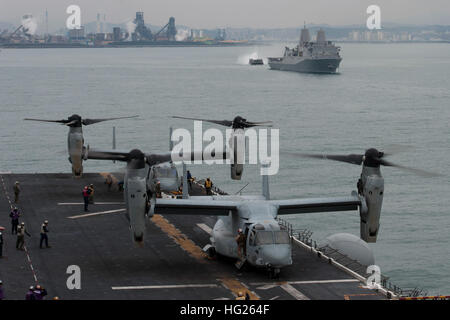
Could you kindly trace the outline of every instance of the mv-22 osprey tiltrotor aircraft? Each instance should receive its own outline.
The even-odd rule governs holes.
[[[239,258],[237,244],[235,240],[238,230],[242,229],[246,237],[246,242],[243,260],[254,266],[267,268],[273,276],[277,275],[282,267],[292,265],[290,238],[286,230],[281,229],[276,219],[277,215],[282,215],[324,212],[351,211],[359,208],[360,216],[360,237],[367,242],[376,242],[379,228],[384,189],[384,181],[380,169],[381,165],[395,167],[413,172],[423,176],[437,176],[435,174],[420,170],[394,164],[384,159],[384,153],[372,148],[367,150],[364,155],[326,155],[292,154],[296,156],[328,159],[362,165],[362,173],[357,185],[358,192],[354,191],[348,197],[338,197],[282,200],[270,200],[268,177],[263,175],[262,196],[231,196],[193,197],[189,199],[157,199],[148,216],[156,214],[216,215],[218,219],[211,233],[211,245],[206,246],[204,250],[210,253],[215,253],[234,258]]]
[[[154,214],[200,215],[217,216],[217,221],[211,233],[211,244],[204,248],[210,255],[215,253],[234,258],[239,258],[237,245],[235,238],[240,228],[246,236],[246,243],[243,260],[254,266],[267,268],[275,276],[279,273],[281,268],[292,264],[290,236],[286,231],[281,229],[275,218],[279,215],[325,212],[350,211],[360,209],[360,237],[367,242],[376,242],[378,233],[384,188],[384,180],[380,171],[380,165],[396,167],[412,171],[418,174],[429,174],[424,171],[397,165],[382,159],[386,155],[375,149],[368,149],[364,155],[350,155],[342,156],[299,154],[294,155],[303,157],[322,158],[362,165],[361,177],[358,183],[358,192],[354,191],[350,196],[322,198],[278,200],[270,200],[268,176],[263,176],[262,196],[203,196],[186,199],[158,199],[148,196],[148,190],[153,190],[155,182],[159,180],[153,169],[165,162],[176,171],[171,159],[180,159],[181,155],[168,153],[164,154],[145,154],[138,150],[128,152],[88,150],[87,159],[119,160],[127,162],[127,171],[125,176],[124,193],[127,213],[134,242],[143,243],[147,223]],[[173,191],[178,178],[174,173],[172,178],[161,182],[162,190]],[[166,181],[173,181],[172,186]],[[194,160],[194,154],[189,155]],[[230,154],[224,153],[225,158]]]
[[[85,153],[86,148],[84,145],[84,139],[82,129],[82,125],[89,125],[94,124],[100,122],[119,119],[132,118],[138,117],[139,116],[123,117],[110,118],[100,119],[82,119],[78,114],[73,114],[66,119],[58,120],[53,120],[35,119],[27,118],[23,120],[47,122],[59,123],[65,125],[69,127],[68,140],[68,147],[69,161],[72,165],[72,172],[74,176],[79,177],[83,174],[83,166],[82,164],[83,160],[86,160]]]

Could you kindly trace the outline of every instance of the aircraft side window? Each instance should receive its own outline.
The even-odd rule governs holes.
[[[285,231],[276,231],[274,232],[275,242],[277,244],[288,244],[290,243],[290,239],[289,234]]]
[[[249,236],[249,245],[254,246],[255,244],[255,231],[251,231],[250,235]]]
[[[256,234],[256,245],[262,245],[273,244],[273,232],[271,231],[258,231]]]

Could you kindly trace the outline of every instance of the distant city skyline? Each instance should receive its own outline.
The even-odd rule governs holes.
[[[430,0],[426,2],[422,0],[369,0],[317,0],[313,1],[289,0],[266,1],[246,0],[229,0],[225,1],[211,0],[155,0],[151,1],[135,0],[130,0],[125,3],[118,0],[98,0],[94,2],[86,0],[41,0],[37,1],[25,0],[0,0],[0,21],[19,25],[23,14],[32,14],[37,20],[39,32],[45,31],[45,11],[48,10],[49,22],[49,31],[54,31],[65,27],[65,23],[68,16],[65,9],[70,5],[75,4],[80,6],[82,11],[81,19],[83,24],[95,21],[99,13],[102,21],[106,18],[106,22],[116,24],[126,23],[134,18],[136,11],[143,11],[146,23],[154,25],[164,25],[172,15],[176,19],[176,23],[198,29],[209,29],[220,27],[277,28],[296,27],[302,25],[304,21],[309,24],[326,24],[335,26],[354,25],[364,25],[368,16],[365,9],[372,4],[380,5],[382,23],[389,23],[419,25],[450,25],[450,5],[447,0]]]

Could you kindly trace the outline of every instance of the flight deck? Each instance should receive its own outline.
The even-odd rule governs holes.
[[[293,265],[282,269],[278,279],[271,279],[265,270],[248,267],[239,270],[235,267],[233,259],[222,257],[211,258],[201,249],[210,242],[210,234],[216,220],[215,216],[155,215],[148,224],[143,248],[135,246],[130,235],[122,193],[114,183],[110,190],[105,182],[105,174],[89,173],[80,178],[74,178],[69,174],[22,174],[0,173],[0,209],[0,226],[5,227],[4,236],[3,257],[0,261],[0,278],[3,282],[6,300],[23,300],[30,285],[40,284],[48,290],[48,300],[56,296],[63,300],[81,299],[222,300],[229,299],[234,300],[239,292],[248,292],[252,299],[277,300],[306,300],[329,299],[337,300],[376,299],[385,299],[385,295],[366,288],[358,279],[343,271],[294,242],[292,251]],[[11,234],[10,209],[15,206],[22,212],[21,218],[32,237],[25,236],[25,252],[15,249],[16,236]],[[91,183],[95,186],[94,204],[89,205],[89,212],[84,212],[82,188]],[[49,221],[49,242],[51,248],[39,248],[40,228],[45,219]],[[70,266],[79,266],[81,289],[69,289]],[[19,181],[21,188],[19,202],[15,204],[13,188],[15,181]],[[196,184],[192,191],[196,196],[206,193]],[[115,175],[117,181],[121,179],[120,175]]]

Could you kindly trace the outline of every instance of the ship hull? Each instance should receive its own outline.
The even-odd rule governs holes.
[[[342,59],[304,59],[300,61],[296,62],[292,61],[283,61],[286,59],[270,59],[269,64],[270,68],[274,70],[289,71],[299,72],[304,73],[321,73],[332,74],[336,73]]]

